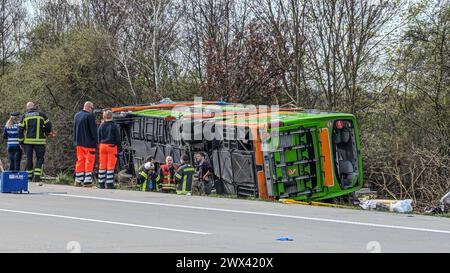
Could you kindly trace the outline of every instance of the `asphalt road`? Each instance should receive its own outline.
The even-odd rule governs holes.
[[[192,196],[181,196],[152,193],[76,188],[50,185],[38,187],[30,185],[31,194],[18,195],[0,194],[0,252],[146,252],[169,253],[254,253],[345,252],[446,252],[450,252],[450,218],[400,215],[388,213],[282,204],[277,203]],[[294,241],[276,241],[280,237],[290,237]]]

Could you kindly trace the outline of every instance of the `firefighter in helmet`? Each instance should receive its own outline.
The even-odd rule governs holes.
[[[36,105],[32,102],[28,102],[26,107],[27,111],[22,117],[21,121],[18,126],[19,128],[19,143],[26,155],[27,159],[26,169],[28,173],[29,180],[35,182],[38,186],[42,186],[41,177],[43,174],[43,168],[46,149],[47,137],[53,136],[52,125],[46,114],[37,109]],[[33,154],[36,154],[36,165],[33,161]]]

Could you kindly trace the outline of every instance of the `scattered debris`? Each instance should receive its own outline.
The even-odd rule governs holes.
[[[362,189],[354,193],[359,200],[364,199],[366,200],[371,199],[376,199],[378,197],[378,193],[375,191],[370,190],[372,189],[366,188],[362,188]]]
[[[361,203],[360,206],[361,207],[365,210],[373,210],[388,211],[400,213],[409,213],[413,212],[413,208],[412,205],[413,201],[409,199],[407,200],[400,200],[402,201],[394,200],[367,200]]]
[[[442,213],[443,212],[445,212],[449,210],[450,208],[450,192],[449,192],[440,200],[441,206]]]
[[[446,212],[450,211],[450,192],[449,192],[445,195],[444,195],[440,201],[440,205],[438,206],[432,207],[428,207],[425,209],[425,213],[428,214],[437,214],[448,213]]]
[[[158,104],[171,104],[174,102],[169,98],[165,98],[161,100],[160,100]]]
[[[355,196],[358,201],[356,202],[355,203],[356,206],[360,206],[365,202],[369,200],[373,200],[378,198],[378,195],[376,191],[372,191],[372,190],[368,188],[364,188],[354,193]],[[373,209],[375,209],[374,207]]]
[[[365,210],[372,210],[389,211],[391,205],[397,201],[387,200],[378,200],[374,199],[376,200],[366,200],[361,202],[360,207],[364,209]]]
[[[399,213],[409,213],[413,212],[413,208],[412,206],[413,200],[409,199],[406,200],[398,201],[390,207],[390,211],[391,211]]]

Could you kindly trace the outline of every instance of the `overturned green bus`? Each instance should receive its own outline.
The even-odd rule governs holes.
[[[286,109],[263,106],[259,107],[221,102],[171,102],[166,104],[159,104],[113,108],[114,119],[121,126],[125,156],[125,167],[130,174],[134,174],[147,156],[153,156],[159,164],[165,161],[166,156],[173,156],[175,163],[179,163],[181,156],[186,153],[192,160],[195,153],[201,151],[207,153],[214,168],[215,187],[218,194],[222,194],[271,199],[288,198],[301,201],[311,201],[329,199],[350,194],[360,189],[363,185],[362,159],[358,123],[353,115],[333,112],[325,112],[316,110]]]

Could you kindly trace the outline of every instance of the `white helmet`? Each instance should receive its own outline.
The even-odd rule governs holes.
[[[144,167],[146,170],[155,169],[155,167],[153,163],[152,162],[149,162],[145,163]]]

